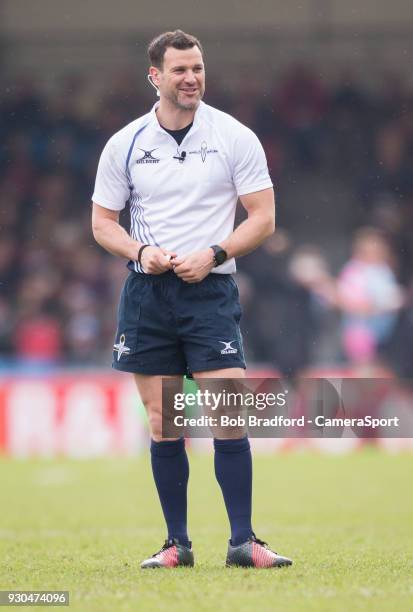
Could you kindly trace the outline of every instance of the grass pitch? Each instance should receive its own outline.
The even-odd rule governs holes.
[[[386,455],[376,450],[365,450],[351,455],[333,456],[306,453],[254,457],[254,523],[257,535],[294,560],[293,567],[276,570],[227,569],[223,568],[228,531],[223,502],[213,475],[213,458],[208,455],[191,455],[190,502],[190,533],[194,543],[197,567],[172,570],[139,570],[139,561],[159,548],[165,535],[147,456],[137,460],[61,461],[20,461],[4,459],[0,461],[0,589],[70,590],[70,609],[86,611],[161,610],[295,610],[413,610],[413,528],[412,455]]]

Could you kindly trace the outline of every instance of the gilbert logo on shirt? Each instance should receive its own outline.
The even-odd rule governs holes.
[[[137,159],[136,162],[137,164],[150,163],[159,163],[160,159],[153,156],[152,154],[157,148],[148,151],[143,149],[139,148],[143,153],[143,156]]]

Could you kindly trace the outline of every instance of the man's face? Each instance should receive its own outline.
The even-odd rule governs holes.
[[[184,110],[195,110],[204,94],[205,88],[205,75],[202,55],[198,47],[195,46],[189,49],[183,50],[176,49],[172,47],[168,47],[164,55],[164,59],[162,69],[150,68],[150,72],[156,84],[159,88],[161,97],[165,98],[177,108]]]

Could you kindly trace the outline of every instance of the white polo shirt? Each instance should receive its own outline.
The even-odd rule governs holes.
[[[193,125],[178,148],[176,140],[160,126],[156,114],[157,102],[149,113],[132,122],[111,137],[103,150],[98,167],[94,193],[92,199],[96,204],[112,210],[122,210],[129,202],[131,221],[131,236],[140,242],[163,247],[181,256],[220,243],[233,232],[237,197],[272,187],[264,151],[256,135],[248,128],[229,115],[201,102],[195,114]],[[212,271],[220,273],[231,273],[236,270],[233,257]],[[135,263],[135,271],[143,272],[142,268]],[[174,158],[184,154],[184,161]]]

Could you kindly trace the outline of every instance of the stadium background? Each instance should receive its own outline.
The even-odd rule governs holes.
[[[180,26],[198,34],[206,47],[207,71],[207,102],[231,113],[255,130],[264,144],[277,194],[277,233],[262,249],[240,260],[238,277],[244,313],[244,339],[251,373],[276,372],[286,375],[355,372],[368,376],[380,365],[408,379],[412,372],[413,142],[411,2],[399,0],[389,8],[388,3],[367,1],[359,5],[323,0],[283,3],[163,3],[161,19],[157,2],[117,3],[116,10],[97,2],[63,4],[44,0],[31,7],[20,1],[2,2],[1,51],[2,92],[1,119],[0,370],[2,374],[0,410],[0,447],[13,453],[63,447],[56,440],[62,414],[71,414],[81,432],[88,418],[89,428],[106,431],[118,412],[137,408],[128,398],[132,391],[124,377],[109,374],[117,298],[126,272],[124,263],[106,254],[94,243],[90,230],[90,199],[99,153],[110,135],[152,105],[155,96],[146,81],[146,42],[159,30]],[[384,316],[386,332],[373,338],[356,324],[348,335],[349,307],[334,298],[336,286],[349,290],[341,271],[350,258],[355,230],[366,225],[379,228],[391,247],[379,263],[391,282],[379,281],[378,300],[394,302],[392,312]],[[19,422],[36,422],[38,435],[28,426],[24,444]],[[111,445],[131,451],[132,446],[118,440]],[[110,450],[102,441],[101,453]]]

